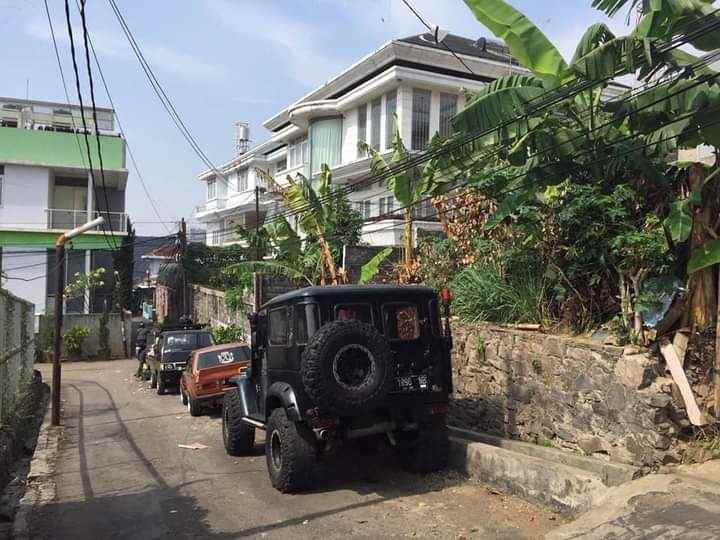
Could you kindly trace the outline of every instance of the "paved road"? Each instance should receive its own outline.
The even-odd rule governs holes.
[[[345,459],[328,464],[326,482],[311,493],[284,496],[273,489],[267,480],[262,440],[256,443],[256,456],[236,458],[226,455],[222,446],[219,414],[191,418],[176,395],[158,396],[132,377],[135,361],[123,361],[65,364],[63,368],[63,422],[67,426],[57,469],[58,500],[38,514],[33,528],[38,538],[174,538],[311,537],[338,538],[352,535],[373,538],[396,536],[526,538],[538,537],[560,523],[555,515],[466,481],[453,472],[421,477],[399,471],[391,453],[364,455],[360,450],[349,449]],[[179,448],[178,444],[207,444],[207,449],[191,450]],[[49,380],[49,369],[43,369],[44,379]]]

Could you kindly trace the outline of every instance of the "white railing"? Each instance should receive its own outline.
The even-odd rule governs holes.
[[[127,214],[122,212],[115,212],[95,211],[89,212],[85,210],[51,209],[46,209],[47,221],[47,227],[50,229],[69,230],[80,226],[100,216],[104,217],[106,222],[105,229],[109,230],[111,227],[113,232],[126,233]]]

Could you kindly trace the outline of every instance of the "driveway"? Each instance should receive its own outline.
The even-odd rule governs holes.
[[[158,396],[134,378],[135,360],[63,364],[63,422],[66,427],[57,469],[58,500],[37,513],[32,527],[36,538],[179,538],[306,537],[339,538],[351,535],[372,538],[400,536],[435,537],[538,538],[561,523],[556,515],[514,498],[503,496],[477,484],[470,483],[453,471],[422,477],[399,471],[392,452],[368,453],[354,447],[326,465],[325,481],[310,493],[286,496],[272,489],[267,478],[261,431],[252,457],[234,458],[226,455],[222,444],[219,413],[191,418],[176,395]],[[50,382],[49,366],[42,365],[43,378]],[[179,447],[197,443],[206,447],[198,450]]]

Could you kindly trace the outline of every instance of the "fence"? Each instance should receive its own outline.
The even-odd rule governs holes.
[[[64,314],[62,331],[63,335],[69,330],[77,326],[88,328],[89,334],[82,343],[81,358],[95,358],[102,354],[100,340],[100,329],[102,317],[101,313],[94,314]],[[108,314],[108,345],[110,358],[124,358],[123,335],[128,339],[128,353],[131,354],[131,314],[126,312],[124,318],[125,329],[123,329],[123,319],[118,312]],[[40,336],[52,336],[52,327],[54,320],[52,316],[39,316]],[[50,350],[51,342],[42,344]],[[68,356],[63,347],[62,356]]]
[[[16,406],[28,383],[32,380],[35,354],[34,327],[34,304],[13,295],[4,289],[0,289],[0,352],[0,418],[0,424],[6,424],[15,412]]]

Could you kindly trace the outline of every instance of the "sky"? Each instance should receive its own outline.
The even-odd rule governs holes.
[[[184,121],[206,155],[217,167],[233,157],[233,121],[249,121],[253,145],[269,138],[261,123],[389,40],[423,32],[425,28],[400,0],[115,0],[148,61]],[[97,51],[117,112],[148,189],[160,212],[158,220],[134,170],[130,167],[126,201],[127,210],[141,235],[165,234],[176,229],[175,222],[184,217],[192,222],[193,208],[205,200],[204,184],[196,178],[206,167],[176,129],[152,91],[106,0],[87,0],[87,27]],[[30,99],[65,101],[43,0],[0,0],[0,48],[3,52],[0,96],[24,98],[28,83]],[[591,23],[606,21],[617,34],[628,33],[624,13],[611,21],[590,6],[592,0],[510,0],[511,4],[530,17],[569,60],[580,37]],[[471,38],[492,35],[474,17],[462,0],[411,0],[411,4],[431,24]],[[72,102],[76,100],[63,0],[48,0]],[[109,106],[107,97],[95,72],[97,106]],[[76,13],[72,19],[77,48],[82,46],[81,25]],[[81,69],[82,92],[89,96],[87,74]]]

